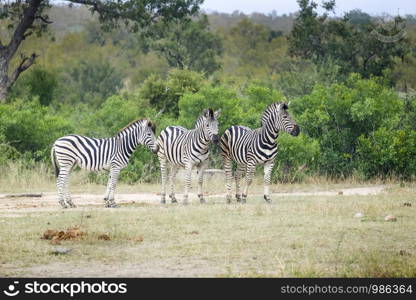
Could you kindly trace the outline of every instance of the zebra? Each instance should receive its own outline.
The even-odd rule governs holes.
[[[280,103],[276,102],[268,106],[264,112],[261,119],[261,127],[253,130],[247,127],[241,126],[232,126],[225,131],[220,140],[220,149],[226,176],[226,185],[227,193],[226,197],[227,203],[231,203],[232,161],[236,161],[237,167],[235,179],[236,185],[236,198],[238,202],[246,203],[248,189],[251,183],[255,170],[257,164],[264,164],[264,198],[266,202],[271,202],[269,194],[269,187],[271,174],[274,164],[274,160],[277,154],[278,148],[276,140],[280,131],[288,132],[293,136],[297,136],[300,132],[300,128],[290,116],[287,111],[288,107],[287,103]],[[244,172],[246,176],[245,181],[246,185],[242,195],[240,188],[240,180]]]
[[[210,140],[218,144],[218,118],[221,112],[220,110],[214,111],[211,109],[206,109],[197,119],[193,131],[180,126],[170,126],[163,130],[158,139],[158,148],[159,146],[158,156],[160,163],[162,187],[161,198],[161,203],[165,204],[166,200],[167,167],[170,168],[169,176],[170,186],[170,197],[172,203],[177,203],[175,196],[175,177],[180,166],[185,169],[185,190],[183,203],[188,204],[188,193],[191,183],[191,172],[194,165],[198,167],[198,197],[201,203],[205,202],[202,191],[203,177],[204,171],[208,164],[209,146]]]
[[[110,170],[108,183],[104,199],[106,207],[117,207],[114,198],[114,193],[120,170],[127,166],[130,157],[139,144],[145,145],[155,153],[159,150],[156,141],[154,123],[147,119],[141,119],[132,122],[119,131],[117,135],[109,138],[93,138],[77,135],[68,135],[57,139],[54,143],[51,150],[51,157],[57,180],[57,185],[59,202],[63,208],[74,208],[75,206],[71,199],[68,188],[70,171],[75,164],[84,169],[92,171]]]

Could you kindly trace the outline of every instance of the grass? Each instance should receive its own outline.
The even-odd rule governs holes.
[[[416,205],[416,192],[414,184],[399,185],[395,184],[385,194],[362,196],[291,196],[275,199],[274,204],[268,206],[258,197],[250,197],[246,205],[234,204],[218,204],[220,199],[210,199],[206,205],[194,204],[189,205],[127,204],[118,209],[87,207],[74,209],[33,212],[17,211],[11,215],[4,211],[0,211],[0,276],[114,276],[151,277],[155,276],[224,277],[416,277],[416,220],[414,212]],[[73,249],[68,255],[54,255],[50,252],[57,246],[48,241],[40,239],[44,231],[51,229],[63,230],[77,225],[87,234],[83,240],[64,241],[61,246]],[[398,222],[385,222],[384,217],[389,214],[396,216]],[[105,233],[111,237],[110,241],[98,240],[98,236]],[[366,216],[362,220],[353,217],[356,212],[361,212]],[[311,188],[312,184],[299,185],[299,190]],[[140,189],[155,189],[154,184]],[[330,186],[336,188],[344,185],[340,183]],[[281,187],[288,190],[297,186]],[[315,188],[328,188],[327,184]],[[253,188],[261,191],[261,185]],[[412,206],[404,206],[405,201]]]

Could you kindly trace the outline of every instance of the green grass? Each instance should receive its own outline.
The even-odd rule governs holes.
[[[205,205],[171,205],[129,204],[117,209],[86,207],[74,210],[57,210],[44,212],[13,212],[12,216],[5,211],[0,212],[0,276],[129,276],[276,277],[416,277],[416,220],[415,215],[416,201],[414,185],[400,186],[396,185],[384,194],[369,196],[295,197],[275,198],[272,205],[265,204],[259,197],[251,197],[246,205],[234,204],[226,205],[212,199]],[[46,229],[63,229],[78,226],[87,234],[84,240],[62,242],[62,246],[72,248],[72,253],[65,255],[53,255],[49,252],[56,246],[40,238]],[[396,216],[398,222],[385,222],[384,217],[389,214]],[[102,241],[97,238],[103,232],[111,237],[111,241]],[[353,217],[359,210],[366,217],[362,220]],[[142,243],[133,240],[143,237]],[[403,202],[410,202],[411,206],[404,206]],[[41,273],[43,269],[48,273]]]

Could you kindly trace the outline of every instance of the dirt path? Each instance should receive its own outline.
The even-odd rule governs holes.
[[[7,194],[0,194],[0,212],[7,212],[7,213],[23,211],[43,211],[54,210],[59,207],[57,200],[57,194],[53,192],[44,192],[41,197],[20,197],[16,198],[7,196]],[[312,196],[363,195],[375,195],[383,192],[388,187],[383,185],[375,185],[377,186],[362,187],[310,192],[296,192],[274,193],[270,194],[272,198],[296,196]],[[121,204],[132,203],[158,204],[160,200],[160,195],[155,193],[130,193],[128,194],[116,194],[116,201]],[[75,204],[80,207],[94,205],[103,206],[102,194],[73,194],[72,197]],[[222,198],[225,202],[225,194],[213,194],[205,196],[208,199],[216,199],[215,201],[222,202]],[[197,195],[190,193],[190,201],[197,201]],[[261,197],[261,194],[250,194],[250,196]],[[182,199],[182,195],[178,193],[178,200]]]

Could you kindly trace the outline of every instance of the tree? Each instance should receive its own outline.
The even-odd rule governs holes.
[[[151,49],[155,51],[161,56],[165,58],[170,66],[179,69],[187,69],[206,73],[210,74],[220,68],[220,64],[217,59],[222,53],[222,43],[220,38],[213,33],[209,31],[209,22],[206,15],[202,15],[199,19],[194,21],[185,19],[175,20],[166,24],[161,22],[154,30],[149,33],[150,37],[156,36],[156,39],[151,38],[147,46]]]
[[[409,50],[409,40],[402,31],[405,20],[400,17],[395,18],[387,24],[381,24],[366,14],[356,10],[349,12],[342,18],[329,18],[329,14],[335,8],[335,0],[322,3],[325,11],[322,15],[318,15],[316,2],[309,0],[298,0],[300,9],[299,14],[295,21],[294,26],[288,38],[290,55],[312,60],[317,66],[324,67],[329,63],[334,63],[340,66],[340,72],[344,74],[356,72],[367,78],[373,75],[382,76],[384,71],[393,67],[396,58],[402,59]]]
[[[9,91],[20,75],[23,72],[33,65],[38,55],[35,53],[28,55],[20,52],[20,61],[11,73],[9,69],[13,58],[17,53],[20,46],[25,39],[34,34],[39,36],[46,32],[51,21],[47,13],[47,9],[51,7],[51,0],[16,0],[12,1],[4,0],[0,0],[0,20],[6,20],[11,33],[9,42],[0,41],[0,102],[4,102]],[[98,13],[100,22],[104,30],[108,30],[123,25],[134,31],[156,25],[159,22],[166,22],[177,19],[183,19],[198,12],[202,0],[87,0],[64,0],[66,3],[86,5],[90,8],[91,13]]]

